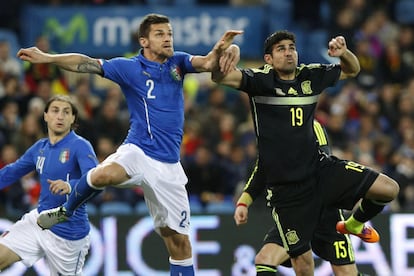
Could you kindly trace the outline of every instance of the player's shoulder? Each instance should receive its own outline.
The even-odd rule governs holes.
[[[309,71],[316,71],[320,70],[329,71],[335,68],[339,67],[339,64],[331,64],[315,63],[311,63],[309,64],[301,64],[301,65],[297,67],[297,70],[298,74]]]
[[[254,76],[258,77],[262,77],[265,78],[270,76],[271,77],[273,76],[273,72],[274,70],[272,66],[268,64],[266,64],[262,66],[257,68],[249,68],[241,69],[241,71],[245,74],[250,77],[254,77]]]

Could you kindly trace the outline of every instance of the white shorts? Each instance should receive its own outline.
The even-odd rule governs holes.
[[[50,275],[81,275],[86,256],[90,247],[89,235],[82,239],[78,240],[67,240],[56,235],[49,230],[43,230],[37,225],[36,220],[39,215],[37,209],[35,209],[26,214],[6,231],[0,239],[0,243],[4,245],[16,253],[22,259],[22,263],[29,267],[44,256],[50,268]]]
[[[159,233],[159,228],[167,226],[181,234],[189,235],[190,213],[189,202],[185,186],[188,180],[180,162],[174,163],[167,163],[156,160],[146,155],[140,148],[133,144],[123,144],[118,148],[116,152],[108,157],[103,163],[113,162],[119,164],[124,168],[131,179],[114,187],[123,188],[134,186],[141,186],[144,192],[144,197],[150,213],[154,221],[155,230]]]

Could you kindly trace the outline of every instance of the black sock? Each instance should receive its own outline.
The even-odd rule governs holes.
[[[365,222],[369,220],[381,212],[388,203],[389,202],[386,202],[376,201],[368,199],[363,199],[359,207],[352,216],[358,221],[361,222]]]
[[[261,264],[255,264],[257,276],[275,276],[277,271],[276,266]]]

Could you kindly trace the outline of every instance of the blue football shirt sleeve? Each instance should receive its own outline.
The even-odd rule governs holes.
[[[77,141],[75,148],[77,149],[76,154],[76,161],[78,165],[80,171],[78,177],[73,175],[70,176],[69,183],[70,184],[72,188],[76,185],[80,177],[85,174],[91,169],[97,166],[98,162],[97,158],[92,146],[88,141],[81,139]]]
[[[12,184],[28,173],[36,169],[36,166],[33,155],[38,151],[38,142],[28,149],[19,159],[14,162],[7,165],[0,170],[0,190]]]
[[[85,140],[80,140],[82,141],[77,147],[77,161],[79,165],[81,172],[82,176],[86,173],[91,169],[97,166],[98,163],[96,155],[91,144]]]
[[[101,60],[102,68],[104,72],[104,77],[117,83],[122,86],[128,83],[129,81],[128,72],[130,72],[129,67],[130,63],[131,65],[131,60],[126,58],[120,57],[119,57],[107,60]]]
[[[178,61],[179,59],[180,68],[184,71],[184,75],[186,73],[197,73],[191,62],[193,55],[192,55],[185,52],[176,51],[174,56]]]

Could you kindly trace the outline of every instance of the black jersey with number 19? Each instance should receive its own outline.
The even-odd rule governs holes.
[[[279,184],[300,181],[315,173],[318,156],[318,146],[313,128],[314,115],[319,95],[325,89],[335,85],[339,78],[341,69],[339,65],[310,64],[297,67],[295,80],[282,80],[278,78],[277,74],[269,64],[257,69],[242,69],[243,78],[239,89],[247,93],[250,98],[251,108],[258,142],[259,160],[258,164],[259,168],[264,174],[266,183]]]

